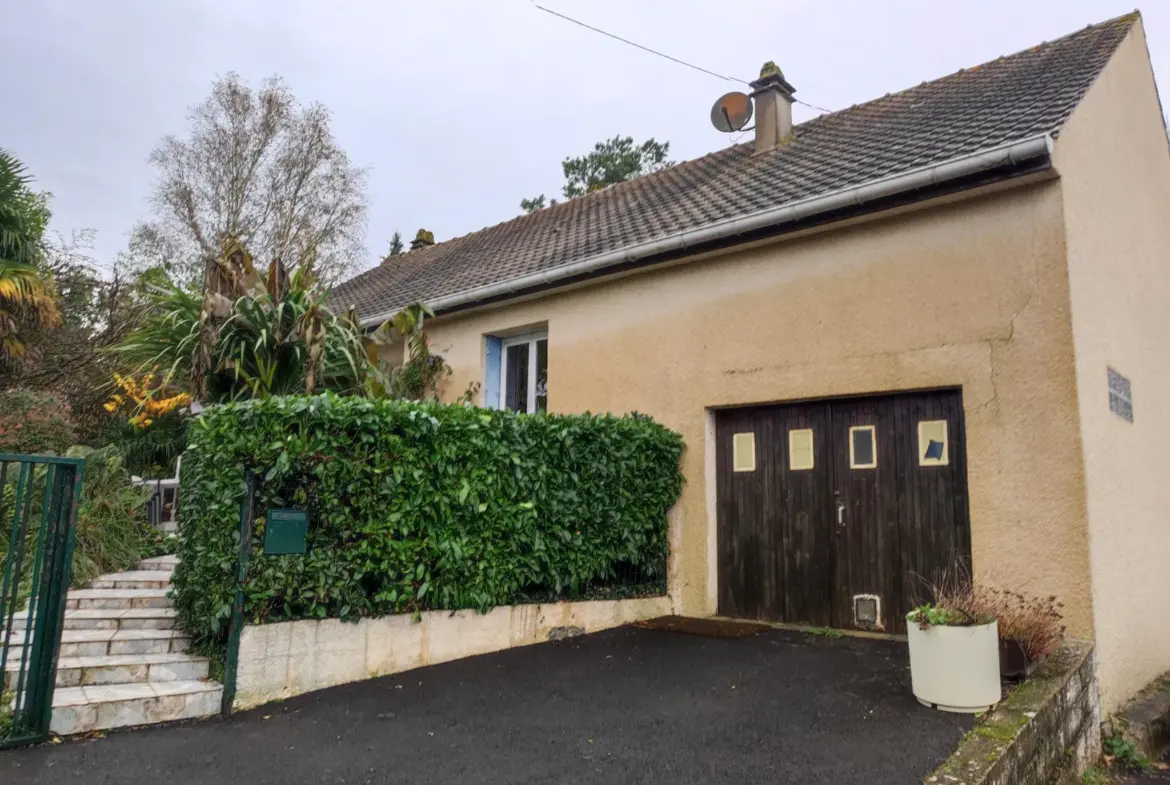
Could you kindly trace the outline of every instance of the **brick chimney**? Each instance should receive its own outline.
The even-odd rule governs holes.
[[[786,81],[780,68],[773,62],[769,61],[762,67],[759,79],[751,83],[753,90],[751,95],[755,104],[755,150],[757,154],[771,150],[793,139],[792,111],[793,95],[796,89]]]

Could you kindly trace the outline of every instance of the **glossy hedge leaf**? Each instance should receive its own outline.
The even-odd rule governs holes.
[[[667,512],[681,493],[681,437],[644,417],[521,415],[461,406],[326,396],[274,398],[211,407],[194,422],[183,464],[180,513],[181,560],[173,580],[178,622],[202,644],[223,641],[225,613],[233,598],[239,510],[245,492],[243,468],[250,465],[262,479],[245,596],[245,618],[275,621],[303,618],[355,618],[434,609],[478,608],[558,597],[616,576],[619,565],[634,565],[664,579],[667,550]],[[278,506],[306,507],[310,513],[307,554],[266,558],[262,553],[264,512]]]

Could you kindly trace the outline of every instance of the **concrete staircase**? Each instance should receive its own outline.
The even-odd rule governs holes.
[[[86,589],[69,591],[58,665],[51,730],[62,735],[210,716],[218,712],[223,686],[208,679],[209,660],[188,653],[189,638],[174,628],[174,613],[167,595],[176,557],[170,556],[141,562],[138,570],[101,576]],[[26,640],[27,612],[16,614],[5,683],[16,676],[20,652]]]

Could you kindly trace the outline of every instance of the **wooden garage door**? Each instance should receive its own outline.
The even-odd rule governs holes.
[[[904,615],[922,595],[923,581],[960,559],[969,561],[970,549],[962,404],[959,390],[725,410],[716,415],[719,611],[723,615],[823,626],[905,632]]]

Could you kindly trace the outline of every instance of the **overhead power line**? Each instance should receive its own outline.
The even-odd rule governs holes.
[[[683,60],[588,24],[533,2],[534,7],[540,10],[586,29],[597,33],[686,67],[726,81],[737,82],[751,87],[750,81],[724,75]],[[831,111],[799,99],[793,98],[795,102],[824,113],[830,113]]]
[[[533,5],[540,10],[600,34],[679,64],[726,81],[740,82],[750,86],[749,82],[717,73],[674,57],[585,23],[540,5],[534,2]]]
[[[802,100],[793,98],[795,102],[803,105],[823,113],[832,113],[833,110],[829,110],[809,103]]]

